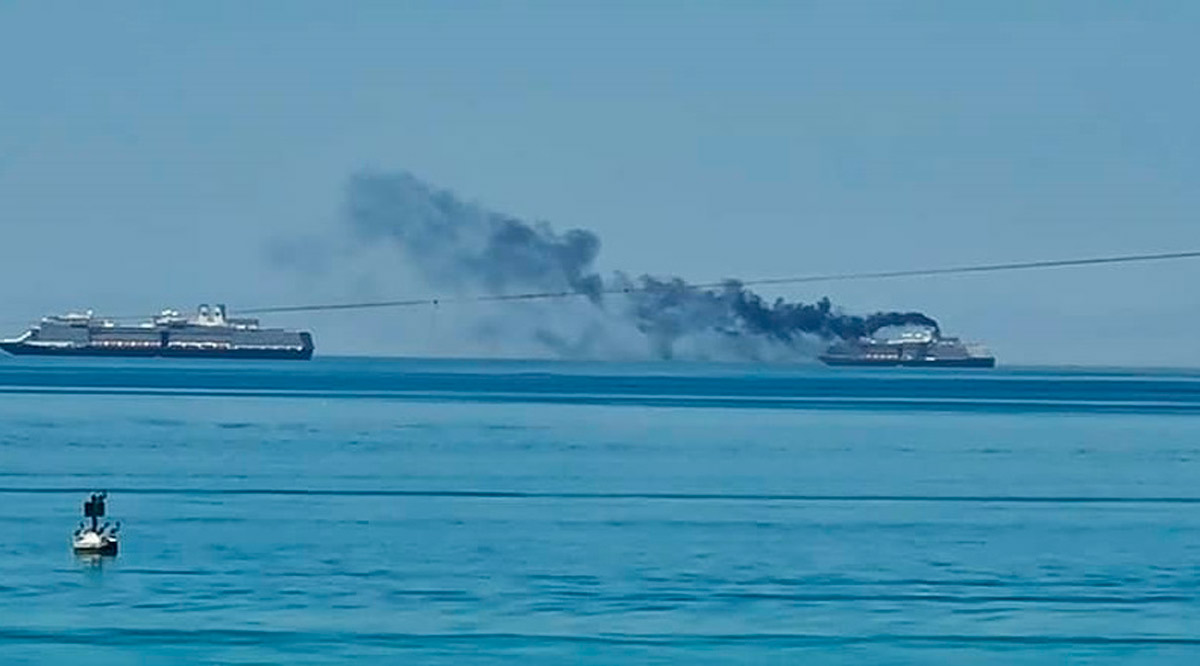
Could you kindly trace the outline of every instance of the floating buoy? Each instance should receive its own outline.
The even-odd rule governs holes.
[[[114,524],[106,522],[101,525],[98,520],[104,517],[106,512],[106,492],[100,492],[91,494],[89,499],[84,502],[84,517],[91,522],[82,522],[74,532],[72,542],[73,550],[78,554],[101,555],[116,555],[118,548],[118,532],[120,528],[119,523]]]

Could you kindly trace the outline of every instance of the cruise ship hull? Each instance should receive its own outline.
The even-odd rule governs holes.
[[[846,367],[907,367],[930,368],[994,368],[996,362],[994,357],[984,349],[975,345],[967,345],[957,338],[942,337],[935,329],[904,333],[899,338],[889,339],[862,338],[835,344],[819,357],[826,365]]]
[[[941,367],[964,368],[995,368],[995,359],[991,357],[917,359],[879,359],[823,356],[819,359],[829,366],[852,367]]]
[[[188,319],[169,309],[148,322],[132,325],[96,317],[90,313],[47,316],[19,337],[0,341],[0,350],[19,356],[100,357],[140,357],[311,360],[314,347],[311,333],[274,328],[262,328],[257,319],[227,318],[224,305],[201,305],[195,318]]]
[[[12,355],[25,356],[94,357],[141,357],[247,359],[310,360],[314,351],[310,348],[266,349],[236,348],[201,349],[177,348],[120,348],[89,346],[68,347],[64,346],[33,345],[22,342],[0,342],[0,349]]]

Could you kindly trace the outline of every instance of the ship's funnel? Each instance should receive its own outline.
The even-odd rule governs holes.
[[[933,337],[940,337],[940,328],[938,322],[925,314],[918,312],[891,312],[887,313],[879,313],[868,316],[865,322],[866,337],[872,337],[877,330],[887,327],[921,326],[931,330]]]

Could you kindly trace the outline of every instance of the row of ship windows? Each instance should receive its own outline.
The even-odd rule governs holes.
[[[93,340],[91,343],[92,346],[103,347],[116,347],[120,348],[129,347],[157,347],[162,345],[157,341],[97,341]]]
[[[93,340],[90,346],[105,347],[159,347],[163,345],[158,341],[115,341]],[[186,342],[171,342],[166,346],[171,347],[228,347],[233,346],[229,343]]]
[[[115,339],[108,339],[103,337],[75,338],[61,341],[66,342],[75,342],[90,343],[94,345],[150,344],[160,344],[161,340],[159,336],[140,339],[131,339],[127,338]],[[183,339],[172,337],[168,340],[168,344],[239,344],[238,341],[228,340],[207,340]],[[295,344],[300,341],[294,339],[287,341],[276,340],[277,345]]]
[[[90,346],[112,348],[140,348],[163,347],[159,342],[132,341],[92,341]],[[171,348],[197,348],[224,349],[235,348],[231,343],[179,342],[171,342],[166,347]],[[302,347],[294,345],[241,345],[237,348],[246,349],[301,349]]]

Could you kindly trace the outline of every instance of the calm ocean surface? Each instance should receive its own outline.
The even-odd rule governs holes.
[[[175,663],[788,664],[967,664],[1200,663],[1200,373],[1114,370],[866,371],[717,365],[319,359],[309,363],[5,360],[0,358],[0,663],[170,664]],[[101,563],[74,557],[68,543],[88,490],[108,489],[110,516],[124,522],[122,553]]]

